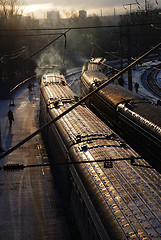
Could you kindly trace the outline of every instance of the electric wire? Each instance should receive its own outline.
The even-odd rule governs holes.
[[[107,54],[115,58],[116,59],[118,59],[124,61],[125,59],[121,57],[110,53],[104,50],[104,49],[92,42],[91,43],[92,45],[106,54]],[[105,63],[102,64],[104,65],[115,70],[115,71],[119,72],[120,70],[113,67]],[[151,66],[152,69],[155,69],[160,71],[161,69],[161,68],[159,68],[155,66]],[[148,67],[150,66],[146,65],[146,63],[142,61],[140,61],[141,64],[145,64],[143,65]],[[134,58],[130,58],[134,61],[137,59]],[[151,48],[153,48],[152,45]]]
[[[109,84],[113,82],[116,78],[120,76],[124,73],[130,68],[136,64],[144,58],[146,57],[155,50],[161,46],[161,42],[154,47],[145,53],[140,57],[123,69],[121,70],[113,76],[98,87],[94,90],[85,96],[80,100],[74,104],[54,119],[44,125],[39,129],[34,132],[23,140],[11,148],[7,151],[0,155],[0,160],[2,159],[18,148],[31,139],[39,133],[44,129],[54,123],[67,114],[78,106],[82,103],[86,101],[86,100],[97,92],[102,89]]]
[[[118,25],[112,25],[90,26],[74,27],[68,27],[46,28],[33,28],[29,29],[31,28],[21,29],[0,29],[0,32],[21,32],[26,31],[24,32],[29,31],[48,31],[65,30],[69,30],[67,29],[73,30],[77,30],[94,29],[110,28],[127,27],[125,28],[129,27],[129,24],[122,24]],[[147,25],[151,26],[153,24],[161,24],[161,22],[160,21],[152,23],[154,22],[150,21],[148,24],[148,22],[140,23],[132,23],[131,22],[130,27],[141,26],[147,26]]]
[[[40,49],[33,54],[24,61],[25,63],[27,61],[38,54],[39,53],[49,46],[57,40],[63,36],[66,36],[64,35],[72,29],[68,28],[64,33],[62,33],[56,38],[50,42]]]
[[[18,57],[25,52],[28,47],[26,46],[22,46],[21,48],[14,50],[8,53],[3,55],[0,60],[2,62],[3,62],[14,59]]]
[[[50,36],[59,35],[63,33],[43,33],[41,34],[23,34],[19,35],[21,34],[14,35],[12,34],[12,37],[37,37],[46,36]],[[0,37],[11,37],[11,35],[8,34],[7,36],[7,34],[3,35],[5,34],[0,34]]]

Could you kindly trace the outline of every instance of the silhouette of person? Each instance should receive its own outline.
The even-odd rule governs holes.
[[[30,82],[28,85],[29,93],[33,92],[32,91],[32,84]]]
[[[13,113],[12,110],[9,110],[8,113],[8,118],[10,126],[11,129],[12,126],[12,121],[14,121]]]
[[[124,78],[122,77],[121,76],[118,80],[119,85],[122,86],[124,85]]]
[[[139,85],[137,82],[136,82],[134,86],[137,94],[138,91]]]

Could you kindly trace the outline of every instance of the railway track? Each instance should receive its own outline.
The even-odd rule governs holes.
[[[161,98],[161,88],[158,83],[156,79],[157,77],[158,72],[159,74],[160,68],[159,70],[160,65],[158,65],[158,67],[150,69],[148,74],[147,75],[145,80],[148,87],[154,94]]]

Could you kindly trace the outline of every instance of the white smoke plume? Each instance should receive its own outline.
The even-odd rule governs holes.
[[[41,54],[37,59],[36,61],[37,63],[37,67],[35,71],[37,76],[37,77],[41,77],[44,74],[51,72],[55,72],[60,71],[61,68],[63,64],[63,59],[58,52],[58,51],[55,50],[54,47],[51,46],[50,48],[46,49],[46,51]]]

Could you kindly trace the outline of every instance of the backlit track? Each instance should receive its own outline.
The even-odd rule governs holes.
[[[161,88],[157,82],[156,78],[158,73],[159,73],[160,69],[157,69],[161,66],[159,64],[158,68],[156,67],[157,68],[152,68],[147,75],[145,80],[148,87],[154,94],[161,98]]]

